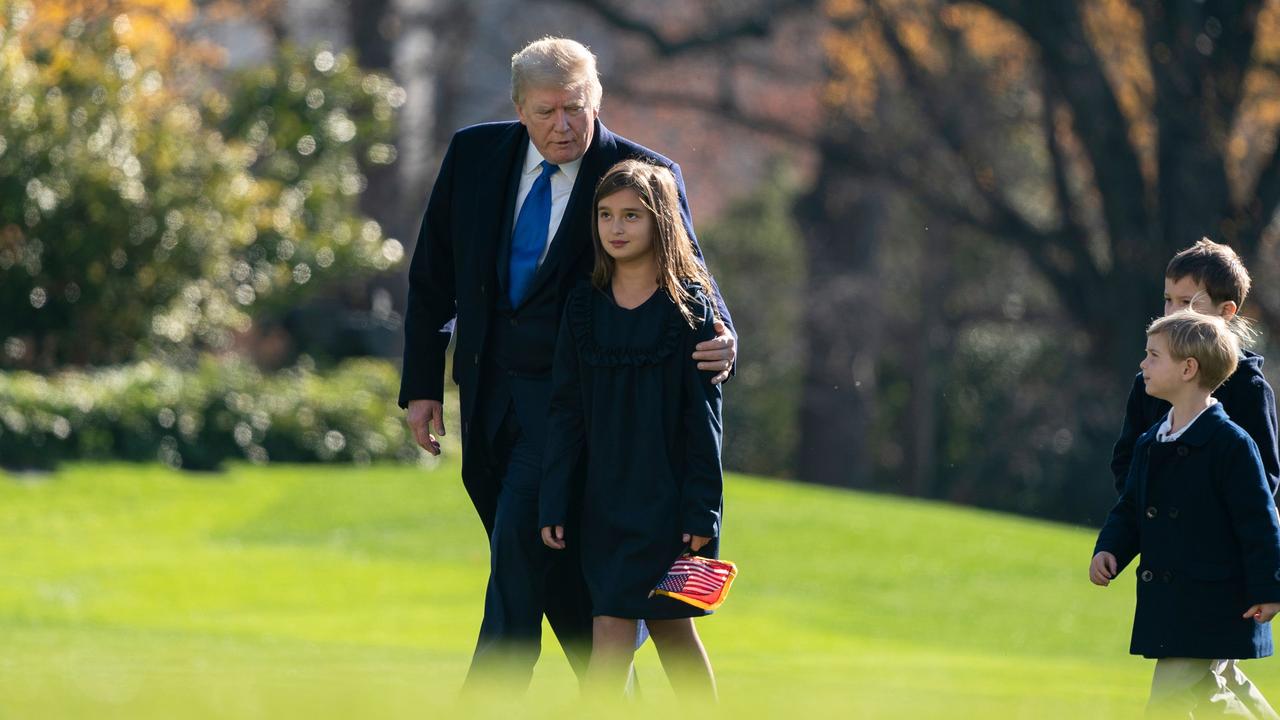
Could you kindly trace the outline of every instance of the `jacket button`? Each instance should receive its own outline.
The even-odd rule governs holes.
[[[1161,578],[1164,583],[1170,583],[1173,577],[1173,573],[1169,571],[1163,571]]]
[[[1176,452],[1180,457],[1185,457],[1190,453],[1187,447],[1183,445],[1179,445]]]
[[[1144,570],[1140,575],[1140,579],[1144,582],[1151,582],[1154,576],[1151,570]],[[1280,575],[1280,571],[1278,571],[1276,575]]]
[[[1158,510],[1153,506],[1146,508],[1146,517],[1150,519],[1154,519],[1158,514]]]
[[[1175,507],[1171,507],[1167,512],[1169,519],[1177,519],[1179,514],[1179,510]]]

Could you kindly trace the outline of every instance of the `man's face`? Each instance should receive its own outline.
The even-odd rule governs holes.
[[[553,88],[527,88],[521,104],[515,105],[520,122],[525,125],[534,146],[543,157],[552,164],[561,165],[578,159],[585,153],[592,140],[597,112],[590,106],[586,88],[571,89]]]

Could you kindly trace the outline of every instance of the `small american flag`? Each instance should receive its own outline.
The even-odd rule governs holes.
[[[732,562],[691,555],[682,555],[672,566],[664,577],[648,596],[663,595],[705,610],[715,610],[724,602],[737,572],[736,565]]]

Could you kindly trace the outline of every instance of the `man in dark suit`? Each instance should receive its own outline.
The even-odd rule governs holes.
[[[601,90],[592,53],[576,41],[548,37],[524,48],[512,58],[512,97],[519,120],[466,127],[454,135],[433,188],[410,268],[403,374],[399,402],[420,445],[433,454],[440,453],[435,435],[444,435],[442,402],[446,347],[456,334],[453,368],[461,403],[463,481],[489,537],[491,566],[483,620],[467,683],[500,674],[504,682],[526,684],[537,660],[544,612],[579,677],[584,674],[590,653],[591,609],[576,553],[552,553],[540,542],[537,515],[544,433],[551,391],[550,368],[565,297],[571,288],[588,280],[592,266],[591,205],[596,184],[606,170],[621,159],[640,158],[671,168],[679,184],[682,215],[691,239],[694,232],[678,164],[607,130],[598,120]],[[728,378],[737,354],[731,319],[717,290],[718,338],[699,345],[693,357],[720,382]]]

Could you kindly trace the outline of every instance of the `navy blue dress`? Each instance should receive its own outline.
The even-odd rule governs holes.
[[[581,495],[583,507],[580,536],[565,539],[579,551],[594,614],[639,619],[670,619],[706,615],[704,610],[660,596],[649,599],[649,593],[683,549],[682,533],[714,538],[699,554],[716,558],[722,511],[721,426],[721,391],[690,357],[697,343],[714,337],[712,306],[700,289],[694,288],[696,301],[690,304],[697,327],[686,322],[672,299],[661,289],[634,310],[618,307],[609,292],[583,286],[570,292],[560,328],[553,371],[553,391],[540,504],[540,527],[563,525],[577,488],[572,487],[575,467],[585,457],[587,469]]]

